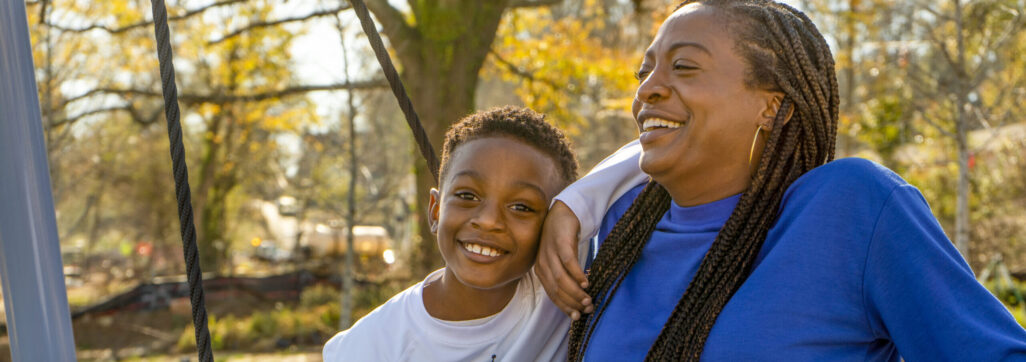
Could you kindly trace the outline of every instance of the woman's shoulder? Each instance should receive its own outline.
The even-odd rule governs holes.
[[[911,187],[907,182],[894,172],[882,165],[862,158],[844,158],[827,163],[808,172],[793,183],[785,193],[780,206],[781,214],[791,214],[818,215],[823,217],[839,214],[828,210],[843,208],[843,215],[862,215],[866,217],[876,216],[895,190],[904,186]]]
[[[794,182],[787,192],[795,192],[817,190],[823,188],[828,188],[834,190],[847,190],[865,193],[888,193],[896,187],[909,184],[894,172],[886,167],[870,160],[852,157],[834,160],[811,170]]]

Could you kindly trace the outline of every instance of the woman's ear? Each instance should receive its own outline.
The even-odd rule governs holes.
[[[785,95],[779,92],[770,92],[767,95],[764,109],[761,114],[759,125],[764,129],[768,131],[772,131],[776,117],[782,106]],[[794,109],[792,102],[791,106],[787,107],[787,114],[784,118],[781,126],[786,124],[792,118]]]
[[[439,217],[440,199],[440,191],[436,188],[432,188],[429,193],[428,221],[431,233],[437,233]]]

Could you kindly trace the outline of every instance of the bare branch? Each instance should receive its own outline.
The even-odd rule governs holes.
[[[108,26],[99,24],[95,24],[80,28],[72,28],[50,23],[46,23],[49,27],[67,32],[78,33],[86,32],[94,30],[101,30],[113,34],[117,34],[144,27],[151,26],[154,22],[150,20],[132,24],[118,28],[112,28]],[[247,0],[223,0],[196,9],[190,10],[181,15],[169,16],[167,21],[179,21],[202,13],[211,9],[234,4],[249,1]]]
[[[919,111],[921,118],[934,128],[945,136],[953,139],[957,136],[955,134],[945,129],[939,124],[934,121],[926,114],[925,110],[920,109]],[[916,108],[920,108],[918,105]]]
[[[928,29],[925,33],[932,43],[939,48],[939,51],[952,70],[960,73],[964,71],[954,59],[951,54],[951,52],[948,47],[947,43],[942,40],[937,38],[935,33]]]
[[[41,0],[40,2],[41,6],[39,10],[39,14],[38,15],[39,19],[39,23],[42,24],[46,23],[46,18],[48,5],[49,1],[47,0]]]
[[[403,14],[389,4],[387,0],[366,0],[365,2],[369,11],[373,13],[378,22],[382,25],[382,32],[394,43],[413,35],[414,30],[406,21]]]
[[[951,21],[954,19],[947,14],[938,11],[929,6],[929,2],[917,1],[913,2],[925,11],[929,13],[935,17],[940,20],[947,21]]]
[[[235,30],[217,39],[208,42],[209,45],[217,44],[240,35],[248,31],[255,29],[267,27],[271,27],[292,22],[298,22],[324,16],[334,15],[341,11],[352,8],[347,4],[335,8],[318,11],[306,15],[270,21],[265,21],[253,22],[241,28]]]
[[[529,81],[538,81],[555,89],[564,89],[555,82],[551,80],[538,77],[533,72],[522,69],[518,66],[506,60],[493,50],[488,51],[495,60],[513,74],[528,80]]]
[[[562,0],[515,0],[510,3],[510,8],[518,8],[541,7],[553,5],[562,3]]]
[[[222,104],[236,102],[250,102],[285,97],[309,92],[339,90],[347,89],[352,90],[366,90],[386,88],[388,83],[382,79],[359,81],[348,84],[304,85],[289,87],[277,90],[247,94],[199,94],[183,93],[179,95],[179,101],[185,104]],[[161,92],[155,90],[137,89],[97,88],[75,97],[68,98],[61,106],[99,94],[129,96],[162,97]]]
[[[46,126],[51,127],[56,127],[68,124],[73,123],[85,117],[92,115],[109,112],[120,111],[127,111],[131,112],[131,107],[126,105],[116,106],[100,108],[92,110],[73,116],[51,122]]]
[[[987,49],[1004,49],[1004,48],[1010,40],[1014,39],[1013,35],[1017,34],[1020,29],[1025,25],[1022,22],[1022,12],[1013,12],[1015,15],[1014,19],[1009,22],[1009,24],[993,43],[989,44],[982,48]],[[984,81],[989,70],[995,65],[996,61],[986,61],[987,57],[982,57],[983,61],[981,65],[978,68],[970,84],[974,88]]]

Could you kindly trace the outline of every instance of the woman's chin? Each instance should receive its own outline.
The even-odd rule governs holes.
[[[658,182],[658,176],[665,174],[672,168],[674,162],[671,162],[649,152],[643,152],[640,158],[639,163],[640,169]]]

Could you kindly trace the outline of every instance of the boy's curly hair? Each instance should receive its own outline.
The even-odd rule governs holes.
[[[465,117],[451,127],[446,134],[440,165],[440,184],[448,170],[449,161],[455,149],[460,145],[473,140],[486,137],[508,137],[522,142],[531,146],[552,158],[560,172],[566,185],[577,179],[578,163],[570,142],[563,132],[545,120],[545,116],[527,108],[511,106],[503,106],[475,113]]]

